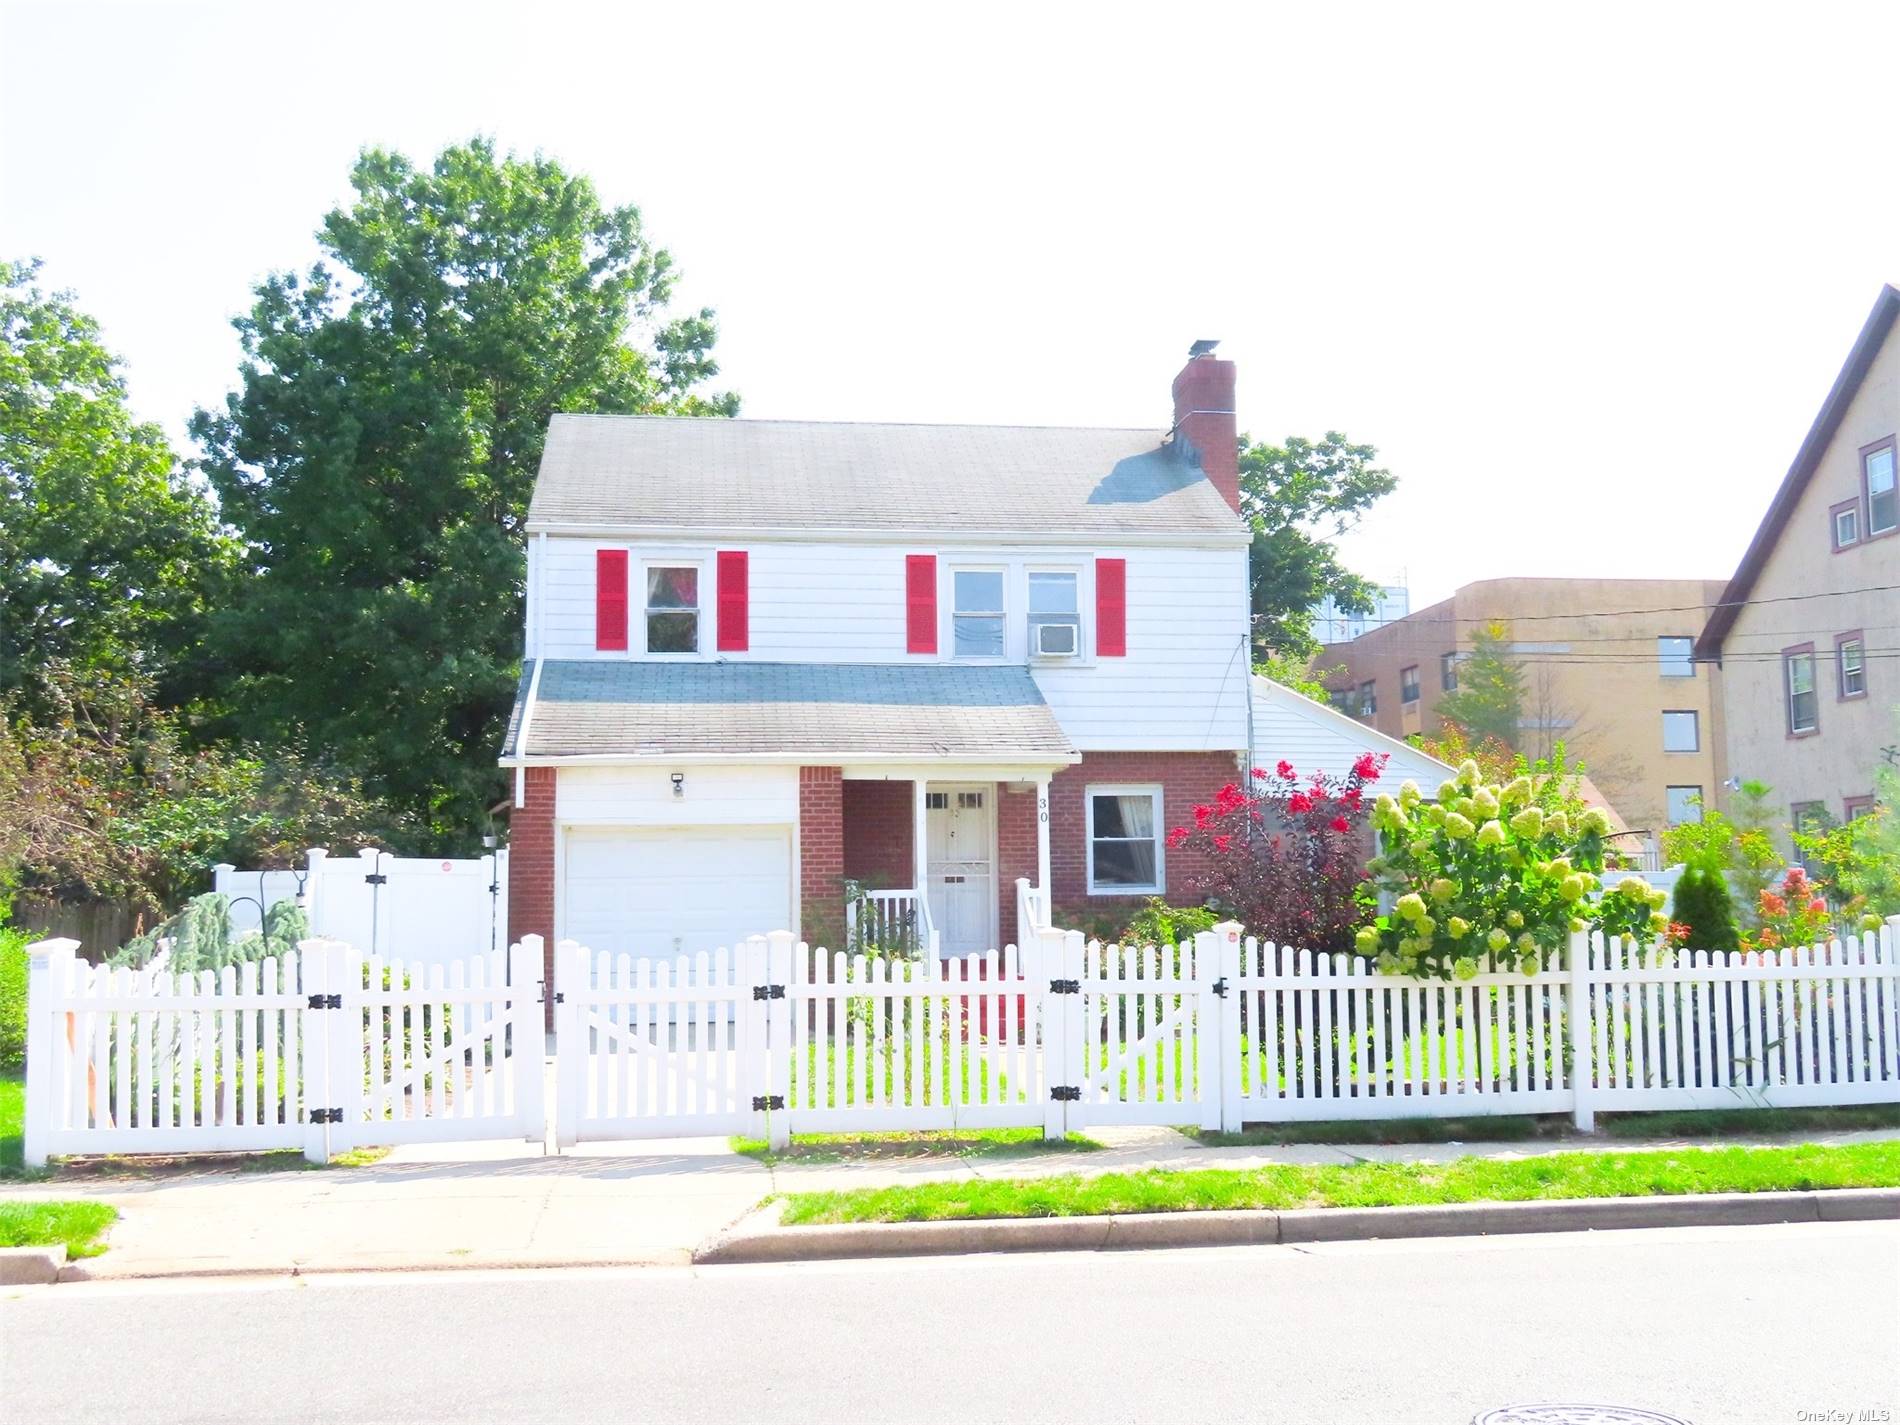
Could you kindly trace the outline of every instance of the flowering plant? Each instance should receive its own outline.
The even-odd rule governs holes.
[[[1819,885],[1810,880],[1802,867],[1796,865],[1786,872],[1777,889],[1761,889],[1757,896],[1759,928],[1743,939],[1745,948],[1753,950],[1774,950],[1825,943],[1834,933],[1834,915]]]
[[[1668,932],[1663,893],[1632,877],[1599,897],[1609,823],[1600,809],[1578,809],[1562,778],[1523,771],[1504,784],[1486,782],[1469,758],[1428,804],[1416,783],[1407,781],[1396,796],[1381,794],[1374,805],[1371,822],[1385,836],[1386,853],[1373,864],[1378,886],[1396,896],[1392,913],[1379,915],[1355,934],[1355,948],[1385,972],[1465,979],[1476,976],[1485,956],[1496,969],[1536,973],[1574,933],[1590,927],[1645,944]]]
[[[1335,953],[1349,950],[1360,915],[1356,896],[1367,876],[1369,799],[1365,790],[1379,779],[1387,758],[1368,752],[1358,758],[1344,777],[1316,772],[1302,779],[1289,761],[1251,771],[1251,789],[1234,782],[1222,787],[1212,803],[1193,807],[1194,825],[1173,827],[1166,843],[1186,867],[1185,883],[1192,895],[1246,925],[1250,932],[1279,943]]]

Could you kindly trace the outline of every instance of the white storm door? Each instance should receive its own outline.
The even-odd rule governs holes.
[[[961,955],[988,950],[993,944],[992,923],[996,901],[993,859],[994,786],[934,787],[926,790],[927,896],[933,923],[939,934],[941,955]]]

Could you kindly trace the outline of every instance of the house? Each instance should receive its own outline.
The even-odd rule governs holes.
[[[875,888],[877,912],[929,930],[946,956],[1012,943],[1020,932],[1016,881],[1032,883],[1029,912],[1135,910],[1145,895],[1178,893],[1193,864],[1165,846],[1166,831],[1243,772],[1250,728],[1246,526],[1239,517],[1235,368],[1202,342],[1175,380],[1169,424],[1135,429],[1028,428],[565,415],[553,419],[529,512],[525,660],[500,762],[512,771],[509,933],[575,939],[614,953],[692,952],[784,926],[835,948],[843,931],[847,880]]]
[[[1435,798],[1437,788],[1457,769],[1400,740],[1366,726],[1341,711],[1257,674],[1252,680],[1253,765],[1270,768],[1286,759],[1303,778],[1317,772],[1341,779],[1367,750],[1387,758],[1377,789],[1395,791],[1407,779],[1418,783],[1427,799]]]
[[[1730,582],[1697,641],[1696,656],[1722,667],[1722,733],[1731,777],[1767,783],[1795,824],[1848,820],[1872,807],[1875,768],[1900,756],[1894,714],[1900,691],[1892,670],[1900,612],[1900,501],[1895,440],[1900,433],[1900,291],[1888,285],[1881,292]]]
[[[1518,748],[1532,758],[1546,755],[1561,740],[1573,762],[1581,759],[1602,796],[1637,834],[1649,836],[1678,821],[1699,819],[1701,806],[1726,775],[1715,721],[1721,672],[1692,657],[1696,636],[1721,593],[1718,580],[1505,578],[1467,583],[1450,597],[1348,642],[1327,646],[1316,660],[1343,708],[1373,727],[1398,737],[1439,730],[1438,703],[1458,685],[1460,663],[1471,650],[1473,633],[1500,619],[1511,626],[1511,651],[1524,676]]]

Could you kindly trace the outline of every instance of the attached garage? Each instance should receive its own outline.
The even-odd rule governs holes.
[[[753,935],[793,927],[791,831],[784,826],[572,827],[565,828],[559,935],[600,951],[638,955],[668,955],[734,945]]]

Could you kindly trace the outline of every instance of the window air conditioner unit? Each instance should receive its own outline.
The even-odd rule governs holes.
[[[1079,652],[1079,624],[1072,622],[1043,622],[1035,626],[1035,652],[1038,657],[1075,657]]]

